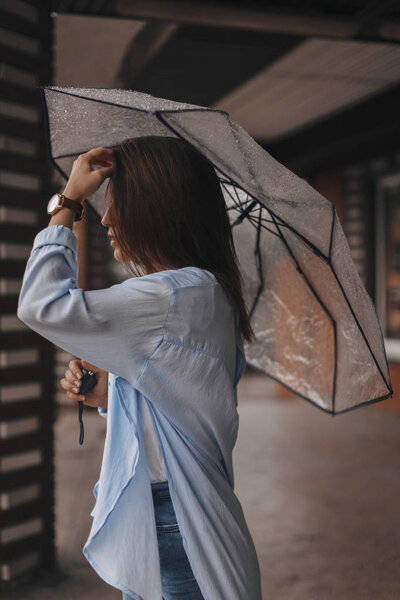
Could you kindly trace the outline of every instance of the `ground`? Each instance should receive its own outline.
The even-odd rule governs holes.
[[[239,434],[234,453],[235,491],[241,502],[258,554],[262,576],[263,600],[398,600],[400,596],[400,443],[400,413],[382,410],[370,405],[333,417],[300,398],[277,398],[272,380],[250,371],[244,375],[239,385]],[[92,491],[100,470],[106,423],[96,410],[84,409],[85,439],[83,446],[78,445],[79,430],[76,406],[60,408],[56,426],[56,537],[60,575],[38,586],[15,589],[5,600],[121,600],[121,594],[98,577],[82,553],[82,548],[88,536],[91,522],[90,512],[95,502]]]

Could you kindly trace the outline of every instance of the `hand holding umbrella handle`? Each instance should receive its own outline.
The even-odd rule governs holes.
[[[97,381],[96,375],[91,371],[87,370],[82,367],[82,371],[83,375],[80,386],[79,393],[83,395],[89,391],[96,385]],[[79,444],[82,445],[84,440],[84,429],[82,417],[83,407],[83,401],[78,401],[78,417],[80,425],[80,431]]]

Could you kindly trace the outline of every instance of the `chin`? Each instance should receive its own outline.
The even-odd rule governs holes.
[[[114,257],[117,261],[121,261],[122,259],[122,258],[119,248],[115,248],[114,251]]]

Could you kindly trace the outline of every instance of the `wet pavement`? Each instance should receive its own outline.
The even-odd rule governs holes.
[[[262,576],[263,600],[400,600],[400,413],[376,409],[373,404],[333,417],[300,398],[277,398],[272,380],[251,371],[244,375],[239,385],[239,434],[234,453],[235,491],[241,502],[258,554]],[[89,533],[91,522],[90,512],[95,502],[92,491],[100,470],[106,423],[96,410],[84,408],[85,438],[83,446],[78,444],[79,430],[76,407],[60,406],[56,427],[56,538],[59,574],[42,581],[42,585],[14,589],[4,600],[121,600],[121,593],[100,579],[81,552]]]

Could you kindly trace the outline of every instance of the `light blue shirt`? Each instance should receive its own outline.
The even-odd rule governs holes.
[[[239,500],[235,494],[232,455],[238,432],[238,420],[236,386],[245,368],[246,361],[240,334],[228,296],[213,274],[206,270],[191,266],[131,278],[105,289],[85,291],[77,287],[78,266],[75,234],[62,224],[45,227],[36,235],[24,275],[18,303],[18,317],[32,329],[64,350],[109,372],[108,411],[98,411],[106,417],[107,428],[100,477],[94,488],[96,502],[91,514],[94,521],[82,551],[94,569],[106,582],[138,600],[162,600],[157,538],[150,480],[143,439],[142,423],[143,405],[147,403],[158,435],[167,470],[171,497],[188,559],[205,600],[261,600],[260,570],[256,552]]]

